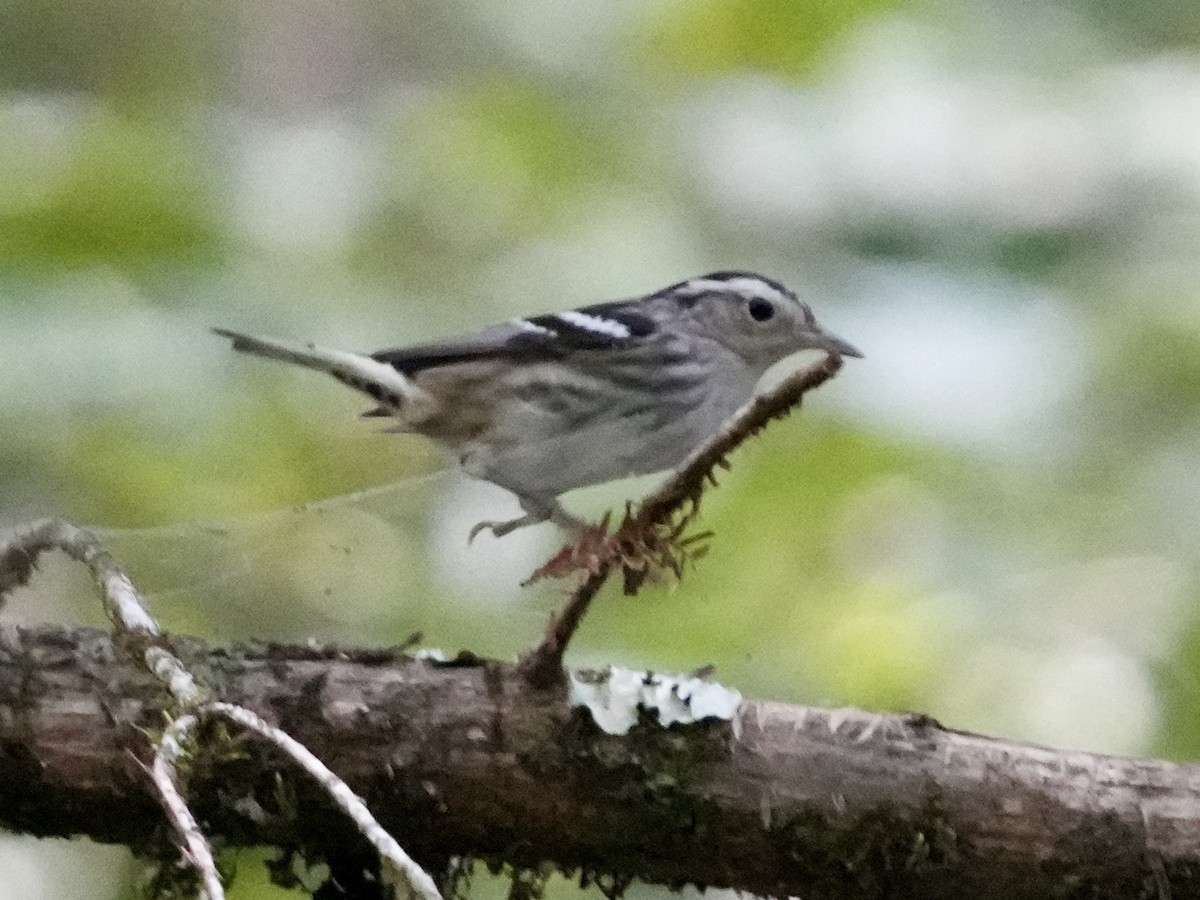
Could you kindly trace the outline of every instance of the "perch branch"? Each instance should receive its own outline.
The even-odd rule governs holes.
[[[809,367],[794,372],[769,391],[745,404],[714,437],[693,451],[660,488],[641,501],[635,512],[628,512],[616,532],[608,537],[605,525],[588,532],[578,543],[565,548],[533,574],[531,581],[546,577],[562,577],[581,570],[586,573],[558,614],[552,616],[541,642],[522,659],[521,668],[532,685],[546,687],[562,682],[563,658],[569,643],[591,603],[617,564],[623,568],[626,594],[634,594],[656,569],[667,568],[679,575],[686,560],[694,553],[695,538],[684,538],[684,532],[698,513],[705,486],[716,483],[715,469],[729,467],[727,456],[772,421],[786,416],[801,405],[804,395],[834,377],[842,366],[842,357],[831,353]]]
[[[808,367],[791,374],[770,391],[756,397],[735,414],[716,436],[693,452],[670,479],[641,502],[631,524],[635,530],[659,527],[667,523],[689,503],[697,504],[707,484],[714,481],[715,468],[725,467],[726,457],[746,440],[763,430],[771,421],[783,418],[799,407],[805,394],[819,387],[838,373],[843,363],[841,356],[830,354]]]
[[[532,686],[546,688],[562,683],[564,676],[563,659],[567,646],[594,598],[608,578],[612,560],[603,562],[598,570],[591,573],[575,588],[561,611],[552,615],[546,631],[540,643],[520,660],[521,671]]]

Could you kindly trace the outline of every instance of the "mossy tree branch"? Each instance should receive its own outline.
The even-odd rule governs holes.
[[[170,642],[190,672],[222,699],[254,710],[301,741],[362,795],[383,824],[425,867],[441,871],[454,856],[472,856],[528,868],[548,862],[620,885],[633,878],[671,885],[693,883],[809,898],[1179,898],[1200,896],[1200,766],[1062,752],[948,731],[927,718],[809,709],[765,702],[746,702],[736,720],[664,729],[647,719],[625,738],[599,733],[584,711],[569,708],[564,690],[533,688],[513,665],[473,659],[437,666],[395,653],[262,645],[215,647],[176,637]],[[140,730],[163,728],[161,685],[120,655],[108,635],[85,629],[0,627],[0,828],[38,835],[84,834],[144,851],[163,848],[162,817],[133,751],[147,746]],[[286,849],[353,860],[372,857],[353,825],[333,812],[321,792],[257,743],[208,741],[189,775],[192,805],[206,833],[222,846],[270,842]]]

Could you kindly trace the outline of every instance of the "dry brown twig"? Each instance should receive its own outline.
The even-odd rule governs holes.
[[[740,409],[713,438],[695,450],[660,488],[648,496],[633,510],[629,508],[614,534],[608,534],[608,517],[586,532],[577,543],[565,547],[530,576],[529,582],[585,573],[560,612],[552,617],[541,642],[522,659],[521,668],[530,684],[547,687],[560,683],[563,676],[563,654],[588,607],[615,567],[622,569],[625,594],[634,595],[647,580],[664,571],[679,577],[687,564],[705,553],[711,532],[686,534],[699,512],[702,496],[708,485],[715,485],[717,468],[729,469],[728,455],[772,421],[786,416],[801,405],[804,395],[834,377],[842,366],[842,357],[831,354],[808,367],[797,371]]]

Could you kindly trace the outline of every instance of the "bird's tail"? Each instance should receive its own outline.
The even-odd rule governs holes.
[[[322,347],[312,344],[301,344],[251,336],[220,328],[213,328],[216,334],[231,339],[234,350],[322,371],[369,396],[390,412],[399,412],[404,405],[415,405],[428,408],[433,402],[428,393],[418,387],[408,378],[391,366],[364,355]]]

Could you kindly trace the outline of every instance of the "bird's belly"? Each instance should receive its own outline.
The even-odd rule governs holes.
[[[676,468],[702,442],[715,433],[739,405],[736,399],[709,398],[692,408],[673,411],[658,404],[617,417],[604,418],[582,423],[572,430],[553,434],[541,433],[540,439],[530,440],[538,429],[518,430],[512,439],[475,443],[462,457],[464,468],[471,474],[511,488],[528,490],[541,495],[555,495],[578,488],[632,476],[648,474]]]

